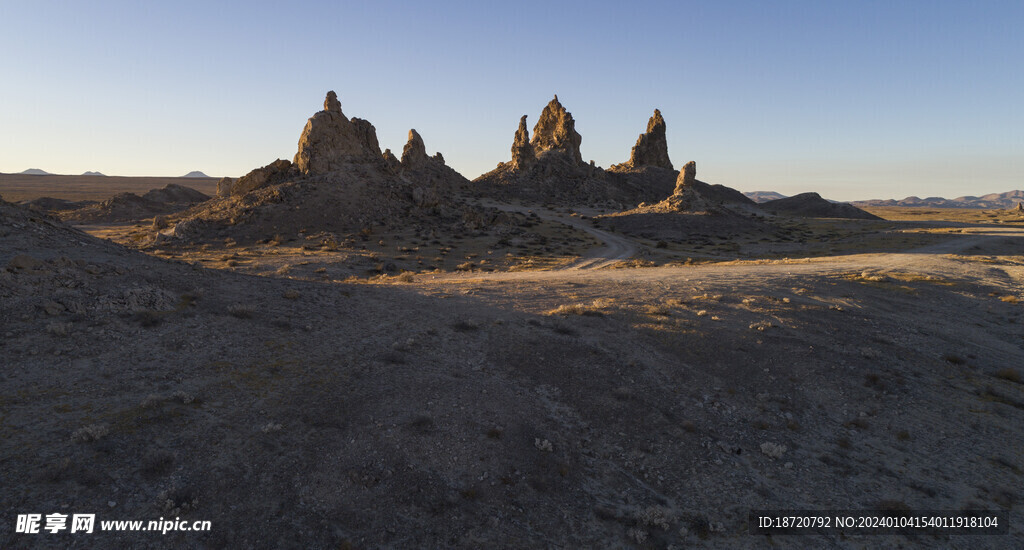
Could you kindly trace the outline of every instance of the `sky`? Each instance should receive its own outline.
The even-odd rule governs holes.
[[[0,173],[39,168],[52,173],[175,176],[197,169],[213,176],[238,176],[278,158],[292,159],[306,119],[321,108],[326,90],[336,90],[346,114],[373,122],[382,146],[400,154],[410,127],[421,133],[429,153],[442,152],[448,164],[472,180],[507,159],[520,116],[527,114],[530,128],[554,93],[575,118],[583,157],[605,167],[625,160],[655,107],[665,116],[670,157],[676,166],[696,160],[699,179],[747,191],[816,192],[835,200],[972,195],[1024,189],[1024,1],[815,1],[533,2],[432,1],[152,2],[0,0]]]

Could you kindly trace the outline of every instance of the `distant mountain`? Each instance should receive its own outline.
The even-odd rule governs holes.
[[[104,176],[106,175],[96,171],[87,171],[82,174],[84,176]]]
[[[40,169],[35,168],[31,168],[19,173],[25,175],[52,175],[47,172]]]
[[[209,176],[204,173],[200,171],[192,171],[180,177],[189,178],[209,178]]]
[[[763,203],[772,200],[787,198],[788,197],[780,193],[772,191],[754,191],[752,192],[743,192],[747,197],[758,203]]]
[[[899,200],[890,199],[882,200],[878,199],[861,201],[854,201],[850,203],[859,207],[882,207],[889,206],[912,207],[943,208],[1012,209],[1020,202],[1024,202],[1024,190],[1015,190],[1002,193],[994,193],[981,196],[964,196],[953,199],[948,199],[940,197],[933,197],[921,198],[914,196]]]

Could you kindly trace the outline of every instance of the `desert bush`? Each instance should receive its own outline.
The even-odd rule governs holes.
[[[1017,370],[1010,368],[1005,368],[996,372],[995,375],[998,378],[1017,383],[1022,383],[1022,378],[1020,374]]]
[[[96,441],[104,437],[110,433],[110,427],[104,424],[93,424],[81,428],[75,431],[72,435],[71,440],[77,442],[89,442]]]
[[[605,315],[604,307],[608,305],[608,300],[596,300],[588,304],[581,303],[571,304],[564,304],[546,312],[545,315],[562,315],[601,316]]]
[[[227,311],[231,316],[241,319],[245,319],[252,318],[255,312],[255,307],[250,304],[235,304],[228,306]]]
[[[66,336],[70,334],[73,327],[72,323],[53,322],[47,325],[46,329],[49,334],[56,336]]]

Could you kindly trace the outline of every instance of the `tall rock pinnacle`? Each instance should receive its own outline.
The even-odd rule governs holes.
[[[298,149],[293,162],[299,172],[306,175],[330,172],[342,168],[346,162],[380,161],[381,155],[374,128],[369,122],[359,119],[348,120],[343,113],[336,92],[328,91],[324,103],[324,110],[317,113],[308,120],[298,143]]]
[[[537,156],[549,151],[559,151],[569,155],[577,164],[584,164],[580,153],[581,135],[575,131],[573,116],[560,103],[556,95],[543,110],[534,129],[534,135],[530,143]]]
[[[527,116],[523,115],[520,121],[519,128],[517,129],[511,151],[512,153],[512,160],[511,164],[514,169],[525,169],[532,165],[536,159],[533,147],[530,142],[530,137],[526,122]]]
[[[410,129],[408,136],[408,140],[403,149],[401,160],[402,166],[406,168],[422,164],[428,157],[425,149],[425,145],[421,137],[415,129]]]
[[[640,135],[631,152],[631,156],[628,165],[632,168],[639,168],[643,166],[652,166],[669,169],[673,169],[668,153],[665,122],[659,110],[655,109],[653,114],[648,123],[646,133]]]

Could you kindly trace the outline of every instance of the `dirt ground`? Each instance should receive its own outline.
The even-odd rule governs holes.
[[[687,235],[663,243],[593,224],[597,213],[510,203],[507,209],[529,215],[543,241],[494,246],[495,235],[434,244],[413,233],[380,235],[332,250],[290,242],[238,248],[134,251],[9,205],[0,204],[0,353],[4,358],[0,404],[0,547],[496,548],[1009,548],[1024,545],[1019,512],[1024,470],[1024,228],[1011,213],[938,215],[872,209],[886,221],[779,220],[783,237]],[[809,536],[751,535],[747,513],[757,509],[995,510],[1010,514],[1007,536],[821,534]],[[209,519],[209,533],[14,534],[18,513],[97,513],[97,520]],[[85,227],[90,233],[130,244],[133,227]]]

